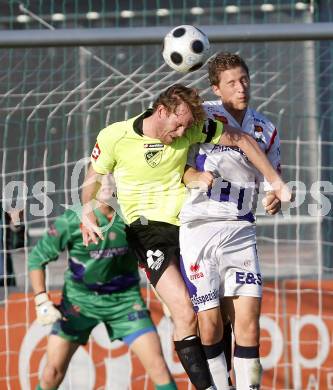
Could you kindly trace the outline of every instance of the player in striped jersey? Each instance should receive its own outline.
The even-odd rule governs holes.
[[[223,310],[232,321],[235,338],[234,362],[237,390],[259,389],[261,380],[261,367],[259,357],[259,322],[262,288],[262,281],[256,247],[255,224],[254,213],[259,183],[264,181],[264,189],[268,192],[265,199],[267,212],[274,215],[280,208],[280,201],[270,192],[271,188],[240,148],[232,146],[201,144],[190,151],[188,162],[189,166],[184,176],[185,183],[192,187],[190,194],[181,212],[180,244],[183,261],[183,274],[195,309],[198,313],[200,332],[203,344],[211,347],[212,357],[208,362],[215,384],[219,388],[225,388],[224,379],[226,373],[222,342],[223,325],[220,309],[220,298],[223,297]],[[277,130],[269,120],[256,111],[248,107],[250,95],[250,80],[248,68],[244,60],[237,55],[228,53],[221,53],[209,62],[209,76],[213,91],[220,99],[203,104],[208,117],[239,128],[243,132],[253,136],[276,170],[280,173],[280,146]],[[203,185],[207,191],[196,188],[198,184]]]

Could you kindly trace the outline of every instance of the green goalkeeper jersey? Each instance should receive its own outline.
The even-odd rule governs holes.
[[[176,139],[169,145],[164,145],[160,140],[148,137],[143,134],[142,127],[143,120],[152,114],[152,110],[148,110],[142,114],[125,121],[112,124],[101,131],[98,136],[91,157],[92,166],[97,173],[104,174],[113,172],[117,186],[117,197],[121,206],[121,210],[127,223],[131,223],[142,216],[149,220],[161,221],[179,226],[178,215],[185,199],[186,191],[182,178],[187,159],[187,154],[190,146],[195,143],[218,143],[224,127],[221,122],[209,120],[197,124],[188,129],[182,137]]]
[[[78,207],[67,210],[63,215],[56,219],[55,223],[51,225],[47,233],[42,237],[29,255],[28,264],[29,271],[37,269],[44,269],[49,262],[57,260],[60,253],[66,249],[68,250],[68,268],[65,273],[66,283],[76,288],[104,294],[123,290],[138,284],[139,280],[137,260],[129,250],[126,238],[124,221],[115,212],[111,221],[97,209],[95,212],[100,228],[107,227],[103,234],[105,240],[99,240],[98,244],[90,243],[87,248],[83,245],[80,225],[82,208]]]

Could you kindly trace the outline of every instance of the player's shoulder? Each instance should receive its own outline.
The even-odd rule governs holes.
[[[115,141],[123,137],[130,131],[133,129],[133,124],[134,120],[138,117],[133,117],[135,118],[130,118],[126,120],[122,121],[115,122],[107,126],[103,129],[101,130],[99,134],[99,138],[102,138],[105,142],[114,141]]]
[[[222,100],[207,100],[209,101],[204,101],[203,106],[208,109],[209,108],[213,109],[214,108],[222,106],[221,101]]]
[[[71,206],[67,208],[65,212],[60,216],[60,218],[67,222],[69,225],[78,224],[81,222],[82,216],[82,206],[79,202],[78,204],[71,205]]]
[[[204,101],[203,106],[207,114],[213,113],[221,111],[222,108],[223,110],[223,105],[222,105],[220,100],[212,100],[210,101]]]
[[[264,115],[258,111],[254,110],[255,109],[250,109],[252,115],[255,128],[256,128],[266,133],[272,134],[272,133],[277,131],[274,123]]]
[[[79,211],[78,207],[73,205],[65,210],[65,212],[57,217],[54,222],[49,225],[47,232],[47,237],[57,237],[62,234],[67,233],[71,231],[76,229],[79,225],[81,220],[81,215],[83,214]]]
[[[223,105],[220,100],[214,100],[212,101],[205,101],[203,105],[207,116],[210,119],[216,120],[225,124],[229,123],[228,115]]]

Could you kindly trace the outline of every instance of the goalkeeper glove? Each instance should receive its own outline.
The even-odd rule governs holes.
[[[62,316],[61,312],[57,309],[53,303],[49,298],[48,294],[46,292],[42,292],[42,293],[37,294],[34,299],[36,308],[37,322],[42,325],[48,325],[52,324],[58,320],[62,318]]]

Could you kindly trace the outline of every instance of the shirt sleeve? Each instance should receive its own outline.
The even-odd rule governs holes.
[[[61,216],[62,217],[57,218],[53,225],[52,223],[48,230],[44,235],[37,243],[29,255],[28,260],[28,270],[30,271],[38,269],[45,269],[45,267],[50,261],[54,261],[58,259],[59,255],[66,247],[70,239],[70,233],[68,217],[66,213]]]
[[[199,144],[195,144],[191,146],[188,153],[187,162],[186,164],[191,167],[196,168],[196,158],[198,154],[199,150]]]
[[[91,160],[92,166],[95,171],[100,174],[107,174],[113,171],[113,168],[115,164],[114,155],[114,147],[116,140],[116,133],[111,125],[100,131],[97,137],[96,143],[91,154]]]
[[[206,121],[202,121],[194,125],[187,131],[186,136],[188,137],[190,144],[199,143],[207,143],[218,144],[219,141],[223,132],[223,123],[217,120],[209,119],[204,120]]]

